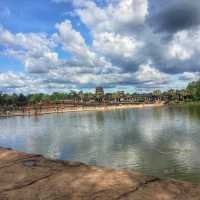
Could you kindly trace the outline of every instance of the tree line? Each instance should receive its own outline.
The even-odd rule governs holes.
[[[70,93],[60,93],[56,92],[52,94],[41,94],[43,93],[35,94],[31,94],[27,95],[21,94],[8,94],[0,92],[0,106],[23,106],[32,105],[40,103],[53,103],[64,100],[68,100],[83,99],[84,101],[88,101],[95,98],[95,94],[91,93],[87,93],[72,91],[68,92]],[[156,96],[164,100],[169,101],[199,101],[200,99],[200,80],[189,83],[188,85],[185,89],[181,90],[176,90],[172,89],[164,92],[159,91],[161,90],[156,90],[151,93],[147,94],[149,95]],[[117,98],[119,98],[121,94],[117,92],[113,93],[107,93],[103,96],[107,101]],[[128,97],[139,95],[135,93],[131,94],[127,93],[123,96]]]

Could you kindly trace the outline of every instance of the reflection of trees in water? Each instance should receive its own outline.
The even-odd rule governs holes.
[[[124,122],[128,119],[129,121],[132,112],[131,111],[133,110],[114,110],[116,111],[106,112],[107,116],[109,116],[111,120],[115,121],[115,120],[119,121],[123,121]]]
[[[33,115],[35,116],[32,116],[33,121],[35,122],[39,122],[39,116],[37,115]]]
[[[174,115],[177,115],[178,114],[187,116],[198,121],[200,121],[200,105],[195,105],[185,104],[187,105],[182,105],[170,106],[169,108],[172,112],[173,110]]]
[[[151,108],[153,116],[155,119],[160,119],[164,116],[162,115],[165,114],[165,112],[163,108],[164,107],[154,107],[156,108]]]
[[[197,120],[200,121],[200,105],[198,106],[199,105],[193,106],[189,105],[185,107],[187,108],[186,109],[182,109],[182,111],[187,113],[187,115],[188,113],[191,118],[192,116],[192,118]]]
[[[95,113],[96,119],[97,124],[101,124],[100,125],[104,123],[104,117],[105,117],[103,112],[97,112]]]

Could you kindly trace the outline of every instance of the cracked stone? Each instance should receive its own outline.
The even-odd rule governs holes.
[[[200,200],[200,185],[196,185],[191,183],[171,180],[163,180],[153,177],[149,177],[134,171],[118,170],[114,170],[101,167],[90,166],[77,162],[71,162],[47,159],[41,156],[37,156],[17,152],[12,150],[0,148],[0,200],[34,200],[38,199],[43,200],[119,200],[194,200]]]

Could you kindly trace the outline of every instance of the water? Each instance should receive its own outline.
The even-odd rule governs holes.
[[[119,110],[108,112],[83,112],[45,115],[37,117],[19,117],[4,119],[0,119],[0,146],[13,148],[21,151],[40,154],[50,158],[80,161],[90,164],[116,168],[122,168],[131,169],[143,172],[148,175],[153,175],[161,177],[174,178],[182,180],[187,180],[200,183],[200,106],[176,106],[172,107],[150,108],[139,109]]]

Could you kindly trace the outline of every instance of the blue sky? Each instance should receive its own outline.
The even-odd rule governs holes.
[[[149,91],[155,89],[184,88],[190,81],[197,80],[200,76],[200,7],[200,3],[194,0],[175,0],[170,2],[165,0],[63,0],[43,0],[39,1],[23,0],[0,0],[0,91],[9,92],[26,93],[41,92],[50,93],[56,91],[83,90],[92,91],[95,86],[102,85],[109,91],[115,90],[136,91]]]

